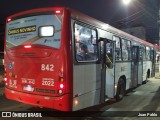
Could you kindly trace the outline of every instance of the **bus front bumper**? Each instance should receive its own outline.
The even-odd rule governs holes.
[[[69,94],[66,94],[62,96],[58,97],[53,97],[47,96],[37,95],[26,93],[20,92],[13,90],[11,90],[5,87],[5,92],[4,90],[6,98],[20,102],[27,104],[28,104],[41,107],[50,108],[63,111],[71,111],[71,107],[72,108],[70,103],[72,103],[69,101],[72,101]]]

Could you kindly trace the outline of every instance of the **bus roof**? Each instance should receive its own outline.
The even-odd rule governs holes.
[[[119,36],[125,37],[124,36],[129,39],[136,41],[142,44],[145,44],[151,47],[154,47],[154,45],[146,41],[134,36],[127,33],[112,26],[106,23],[100,21],[96,19],[84,14],[80,12],[70,8],[60,7],[49,7],[47,8],[41,8],[33,9],[21,12],[8,17],[7,19],[12,18],[26,14],[34,12],[48,11],[59,10],[66,10],[68,9],[71,13],[72,18],[83,21],[84,22],[90,23],[90,24],[99,28],[113,33]]]
[[[124,36],[129,39],[133,40],[142,44],[149,45],[147,46],[154,47],[154,45],[146,41],[132,35],[127,33],[112,26],[106,23],[100,21],[96,19],[82,13],[73,9],[70,9],[72,17],[76,19],[79,19],[83,21],[92,24],[90,25],[94,25],[101,29],[111,32],[119,36],[125,37]]]

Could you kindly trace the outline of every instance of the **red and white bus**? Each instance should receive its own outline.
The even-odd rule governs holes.
[[[63,111],[73,111],[96,105],[104,102],[110,98],[115,98],[118,100],[122,99],[125,94],[125,91],[131,88],[137,87],[138,84],[142,84],[150,75],[154,74],[155,53],[154,46],[151,44],[117,29],[105,23],[99,21],[72,9],[66,8],[52,7],[54,8],[47,8],[28,10],[8,17],[6,22],[5,45],[4,59],[5,71],[4,79],[5,81],[5,94],[6,98],[14,100],[31,105],[55,109]]]

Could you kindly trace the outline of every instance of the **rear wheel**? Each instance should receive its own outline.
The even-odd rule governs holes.
[[[150,70],[148,70],[147,73],[147,78],[150,78]]]
[[[145,83],[149,80],[147,79],[150,78],[150,70],[148,70],[146,75],[146,79],[147,80],[143,81],[143,84],[147,84]]]
[[[116,95],[116,101],[118,101],[122,100],[125,94],[125,84],[124,80],[120,78],[118,83]]]

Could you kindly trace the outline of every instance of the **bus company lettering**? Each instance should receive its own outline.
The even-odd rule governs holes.
[[[36,26],[34,25],[35,26],[31,26],[20,28],[19,28],[8,30],[8,35],[11,35],[23,33],[36,31]]]

